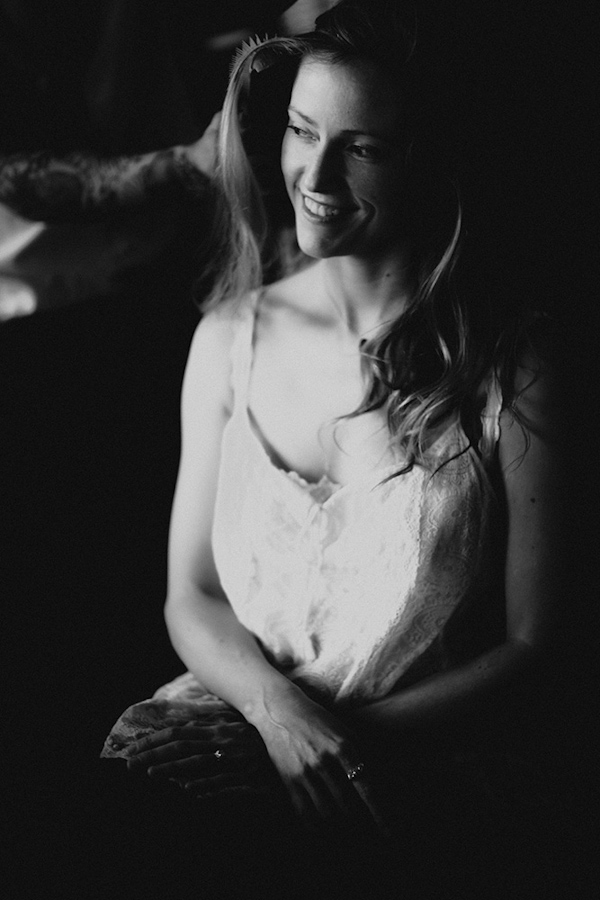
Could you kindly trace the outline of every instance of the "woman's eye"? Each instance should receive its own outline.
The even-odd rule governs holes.
[[[311,133],[297,126],[290,122],[287,126],[287,129],[293,132],[297,136],[304,139],[310,140],[312,137]]]
[[[383,151],[378,147],[367,145],[354,144],[349,147],[349,152],[358,159],[363,159],[369,161],[380,161],[383,157]]]

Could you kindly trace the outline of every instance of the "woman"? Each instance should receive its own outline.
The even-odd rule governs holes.
[[[273,785],[275,772],[304,821],[355,821],[391,833],[407,816],[411,768],[433,744],[439,758],[461,734],[471,737],[485,710],[501,711],[539,681],[551,636],[558,589],[559,462],[548,414],[549,379],[542,363],[520,346],[514,316],[487,320],[468,293],[459,291],[461,209],[456,187],[438,167],[418,100],[430,89],[409,29],[399,25],[394,6],[340,2],[303,38],[275,39],[246,48],[235,65],[221,125],[222,233],[219,280],[193,342],[183,389],[183,445],[170,534],[167,624],[173,645],[190,672],[127,712],[107,741],[105,755],[127,756],[129,767],[185,785],[195,796]],[[276,127],[260,117],[287,76],[292,86],[281,150],[281,173],[293,212],[302,265],[284,278],[260,285],[270,239],[267,217],[282,214],[267,150]],[[506,609],[503,635],[490,626],[500,592]]]

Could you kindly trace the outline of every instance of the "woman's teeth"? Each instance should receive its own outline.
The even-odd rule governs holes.
[[[305,207],[311,214],[323,219],[333,218],[339,215],[342,211],[341,209],[320,204],[308,197],[304,196],[303,198]]]

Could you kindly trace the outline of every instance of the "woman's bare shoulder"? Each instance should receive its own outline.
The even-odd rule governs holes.
[[[225,299],[217,306],[204,313],[195,331],[190,351],[190,356],[201,353],[205,355],[222,357],[225,353],[228,357],[239,324],[250,301],[249,297],[241,298],[236,298]]]
[[[524,427],[540,433],[559,430],[564,420],[568,401],[565,394],[563,380],[559,369],[548,356],[546,352],[531,348],[520,355],[514,370],[511,402],[507,404],[503,412],[504,422],[516,417]]]
[[[183,403],[189,397],[194,398],[201,394],[204,405],[213,405],[229,409],[232,401],[232,352],[236,334],[244,315],[244,311],[252,298],[225,300],[216,307],[204,313],[193,336],[188,357],[183,393]]]

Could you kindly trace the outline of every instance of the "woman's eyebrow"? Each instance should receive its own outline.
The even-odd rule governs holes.
[[[292,112],[301,118],[306,122],[311,125],[316,126],[316,122],[308,116],[304,114],[292,106],[288,106],[288,112]]]

